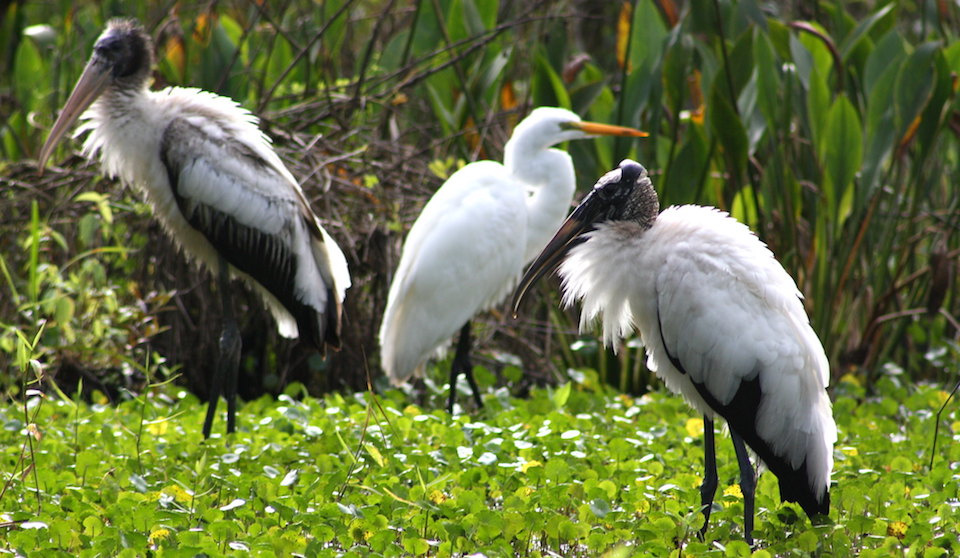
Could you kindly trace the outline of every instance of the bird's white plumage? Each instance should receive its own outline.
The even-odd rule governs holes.
[[[173,87],[158,91],[141,90],[106,94],[91,105],[75,135],[88,133],[82,153],[91,158],[99,154],[105,173],[141,190],[155,209],[155,214],[173,238],[189,255],[215,270],[218,266],[217,250],[204,235],[188,223],[178,206],[176,194],[187,204],[210,205],[242,225],[276,236],[302,261],[316,261],[316,266],[298,265],[295,297],[322,312],[326,307],[326,289],[315,287],[329,284],[340,301],[350,284],[345,257],[311,212],[298,184],[271,147],[268,139],[257,127],[257,118],[230,99],[197,89]],[[297,321],[267,289],[231,265],[230,273],[243,279],[259,292],[277,321],[279,333],[287,337],[298,336]],[[176,193],[169,179],[164,157],[181,169]],[[323,242],[319,242],[307,229],[313,225],[319,229]]]
[[[769,250],[747,227],[712,207],[682,206],[665,209],[647,231],[634,222],[609,222],[586,234],[587,241],[572,248],[558,270],[563,281],[565,305],[582,302],[581,329],[585,329],[598,315],[602,317],[604,342],[609,346],[636,327],[648,353],[648,367],[664,380],[670,390],[681,393],[692,406],[709,418],[715,414],[692,383],[699,382],[720,404],[730,403],[742,381],[760,376],[761,401],[756,420],[757,434],[795,469],[806,459],[811,485],[819,497],[829,487],[833,445],[838,437],[825,388],[828,382],[828,361],[805,313],[796,285]],[[681,362],[687,374],[680,373],[671,362],[671,356]]]
[[[549,147],[563,141],[591,137],[589,133],[563,125],[581,122],[576,114],[564,109],[543,107],[536,109],[516,127],[504,150],[504,165],[490,160],[470,163],[452,175],[427,203],[405,240],[400,262],[391,287],[380,331],[382,367],[394,383],[403,383],[432,354],[444,348],[447,342],[473,315],[500,302],[521,276],[523,264],[532,259],[564,218],[570,206],[576,185],[573,164],[569,154]]]
[[[396,382],[404,381],[428,355],[444,345],[446,341],[476,313],[499,302],[516,281],[523,263],[525,219],[523,188],[515,184],[501,164],[485,161],[472,164],[453,174],[427,205],[411,229],[405,242],[399,267],[389,293],[389,302],[380,331],[382,351],[381,357],[388,375]]]

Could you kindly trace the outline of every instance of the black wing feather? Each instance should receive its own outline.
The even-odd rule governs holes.
[[[166,168],[177,205],[187,222],[205,237],[232,266],[248,275],[273,295],[296,320],[301,337],[323,352],[325,342],[339,347],[335,294],[328,287],[326,308],[318,309],[306,304],[295,296],[297,265],[317,265],[313,261],[299,262],[287,239],[293,239],[295,222],[285,223],[279,234],[272,234],[239,222],[231,215],[213,206],[185,196],[181,187],[181,174],[207,151],[200,149],[203,143],[211,142],[200,128],[183,119],[176,119],[165,130],[161,146],[161,159]],[[228,155],[242,159],[258,172],[280,181],[285,180],[270,164],[248,147],[239,142],[216,145]],[[279,197],[264,200],[268,204],[290,204],[294,207],[297,201]],[[290,207],[292,214],[302,218],[298,208]],[[315,223],[307,222],[307,231],[315,227]],[[240,179],[233,176],[224,183]]]
[[[771,446],[759,436],[756,429],[757,415],[760,405],[762,394],[759,371],[755,371],[752,380],[742,381],[732,400],[726,405],[720,403],[703,383],[691,381],[697,391],[711,409],[726,420],[731,430],[736,432],[778,478],[781,500],[798,503],[812,519],[819,514],[827,515],[829,511],[829,491],[824,491],[822,499],[818,501],[810,482],[806,458],[799,469],[795,469],[783,458],[775,454]],[[657,317],[661,340],[670,362],[681,373],[690,377],[680,360],[672,353],[663,335],[662,323],[658,312]]]

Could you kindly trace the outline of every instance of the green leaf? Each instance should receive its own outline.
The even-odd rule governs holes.
[[[890,3],[860,20],[853,32],[846,36],[839,47],[840,54],[843,61],[847,61],[850,55],[863,41],[868,40],[868,35],[880,21],[891,13],[895,5],[894,3]]]
[[[849,213],[850,207],[841,207],[841,200],[849,204],[848,192],[859,169],[862,158],[862,132],[860,119],[855,109],[845,95],[841,95],[834,102],[828,114],[819,156],[824,168],[824,181],[823,188],[826,200],[834,225],[838,230]]]
[[[835,69],[832,55],[829,49],[821,39],[809,33],[803,32],[798,32],[798,40],[809,53],[811,66],[808,71],[816,70],[820,75],[827,79]],[[806,22],[826,36],[831,35],[821,25],[815,22]]]
[[[777,117],[781,87],[778,70],[778,64],[769,38],[757,29],[755,38],[753,42],[757,90],[757,103],[766,120],[768,127],[772,129],[777,126]]]
[[[864,71],[863,89],[868,95],[872,94],[880,78],[889,71],[891,65],[895,64],[899,65],[902,59],[906,55],[905,42],[897,30],[893,30],[882,37],[868,58]]]
[[[548,58],[539,53],[536,55],[536,67],[535,80],[533,85],[534,91],[534,96],[537,105],[555,106],[564,107],[570,107],[570,98],[565,85],[561,77],[551,65]]]
[[[749,186],[743,186],[735,195],[731,205],[730,214],[736,219],[752,228],[755,227],[758,221],[757,208],[757,203],[753,192],[753,188]]]
[[[748,142],[745,129],[742,122],[729,99],[729,95],[723,78],[718,78],[714,83],[710,96],[710,100],[706,110],[711,132],[717,138],[720,149],[725,155],[729,166],[728,172],[741,177],[745,171],[748,153]]]
[[[572,382],[566,382],[555,390],[552,397],[553,402],[556,408],[560,409],[566,405],[571,393],[572,387]]]
[[[882,73],[872,77],[867,102],[866,123],[866,144],[861,179],[863,195],[858,205],[862,205],[864,200],[878,187],[882,171],[893,150],[896,141],[893,100],[894,87],[899,73],[902,57],[891,57],[887,62]]]
[[[818,153],[822,152],[825,134],[823,130],[829,120],[828,112],[831,106],[829,90],[823,77],[815,68],[810,71],[808,80],[809,86],[806,99],[807,111],[807,122],[810,129],[814,145]]]
[[[908,129],[924,108],[932,95],[935,81],[934,57],[940,47],[938,42],[928,42],[921,45],[910,55],[904,60],[897,78],[894,94],[894,123],[898,138],[902,138]]]

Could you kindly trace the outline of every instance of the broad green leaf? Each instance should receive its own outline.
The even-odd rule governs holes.
[[[757,100],[759,108],[766,120],[768,127],[775,128],[777,124],[777,117],[781,87],[777,62],[772,45],[767,35],[757,30],[756,35],[753,42],[757,93]]]
[[[747,138],[748,151],[749,155],[754,153],[767,129],[766,121],[763,114],[757,107],[758,102],[757,81],[757,73],[755,72],[742,89],[737,101],[738,111],[745,125]]]
[[[457,43],[483,30],[475,9],[470,0],[452,0],[443,14],[441,23],[445,25],[447,34],[452,43]],[[479,29],[473,29],[473,27],[478,25]]]
[[[880,174],[895,145],[896,139],[894,124],[893,90],[900,68],[901,59],[892,59],[883,72],[874,79],[867,100],[866,135],[866,144],[861,178],[863,197],[859,204],[877,187]]]
[[[659,67],[663,58],[663,44],[667,31],[662,22],[661,17],[652,0],[639,0],[635,5],[631,26],[631,36],[628,55],[627,76],[621,95],[623,99],[629,100],[628,106],[634,110],[627,116],[630,122],[637,122],[640,111],[648,104],[652,90],[660,80],[660,76],[655,69]]]
[[[880,76],[888,72],[891,65],[898,64],[906,52],[903,39],[897,30],[893,30],[886,34],[878,43],[868,58],[864,72],[863,85],[864,92],[870,96]]]
[[[553,397],[554,405],[558,408],[563,408],[567,404],[572,388],[572,382],[566,382],[555,390]]]
[[[681,29],[677,28],[674,33],[670,33],[671,41],[664,55],[662,63],[662,71],[665,96],[673,111],[679,112],[683,107],[684,101],[688,102],[692,59],[693,52],[692,41],[688,35],[678,33]]]
[[[934,79],[932,91],[929,99],[920,115],[920,121],[916,132],[917,144],[920,149],[917,162],[922,163],[931,153],[936,135],[942,127],[945,118],[950,118],[948,107],[953,91],[953,80],[957,78],[952,76],[941,50],[937,51],[933,58]]]
[[[823,137],[823,130],[829,118],[828,113],[831,107],[830,94],[824,76],[815,68],[811,68],[808,80],[809,87],[806,93],[807,122],[812,135],[813,143],[818,153],[822,151]]]
[[[538,54],[536,57],[536,67],[535,80],[533,86],[534,99],[537,105],[542,106],[549,106],[570,107],[570,99],[565,85],[560,76],[550,64],[546,57]]]
[[[638,0],[635,5],[631,26],[631,37],[628,56],[630,72],[643,67],[651,68],[657,65],[662,56],[663,40],[667,33],[660,14],[653,0]]]
[[[815,66],[812,54],[798,38],[797,33],[794,32],[789,35],[788,41],[790,53],[790,57],[797,70],[797,74],[805,90],[810,90],[810,75]]]
[[[750,78],[754,70],[753,51],[753,42],[754,34],[751,30],[747,30],[738,36],[730,49],[728,56],[729,66],[724,67],[721,71],[729,73],[735,95],[739,95],[740,90],[742,89]],[[727,80],[727,75],[720,75],[718,79]]]
[[[717,138],[720,150],[725,154],[728,164],[732,164],[734,168],[729,168],[728,172],[741,176],[745,169],[748,153],[748,142],[744,126],[729,99],[728,89],[723,79],[717,79],[714,83],[706,110],[706,116],[710,126],[711,134]]]
[[[682,143],[673,160],[669,163],[662,181],[662,186],[658,187],[664,205],[692,203],[706,203],[698,198],[698,193],[703,189],[703,181],[707,178],[709,148],[708,143],[704,135],[702,126],[694,125],[689,128],[685,136],[681,138]]]
[[[928,42],[921,45],[910,55],[905,59],[900,69],[894,92],[894,123],[898,138],[902,139],[905,133],[922,111],[932,95],[935,81],[934,57],[939,48],[939,43],[933,42]]]
[[[812,69],[816,69],[823,78],[828,78],[835,69],[833,59],[829,49],[821,39],[809,33],[803,32],[797,32],[799,40],[803,46],[811,55]],[[829,38],[829,32],[815,22],[806,22]]]
[[[47,90],[45,76],[49,74],[48,65],[35,42],[27,40],[20,42],[15,54],[14,66],[15,70],[11,80],[17,99],[22,99],[26,106],[27,111],[34,110],[39,93]]]
[[[960,75],[960,41],[956,41],[945,48],[944,55],[947,65],[951,72]]]
[[[890,3],[860,20],[853,32],[846,36],[839,46],[840,53],[842,60],[847,61],[851,53],[860,45],[862,41],[867,40],[870,33],[880,20],[891,14],[894,8],[894,3]]]
[[[758,220],[757,209],[757,202],[754,195],[752,186],[743,186],[735,195],[730,210],[730,215],[752,228],[755,228]]]
[[[849,213],[849,207],[841,207],[841,201],[849,200],[847,190],[851,188],[862,159],[862,135],[861,122],[856,110],[845,95],[841,95],[834,102],[829,111],[823,134],[819,156],[824,169],[823,189],[828,209],[833,220],[833,225],[838,230]]]

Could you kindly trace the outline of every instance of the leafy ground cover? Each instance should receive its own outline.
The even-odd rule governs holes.
[[[189,393],[168,383],[114,405],[75,403],[34,394],[23,404],[0,407],[0,461],[3,477],[0,498],[0,553],[19,555],[121,555],[192,556],[197,554],[345,556],[558,556],[708,555],[941,556],[959,553],[960,415],[952,403],[940,419],[940,441],[930,467],[936,412],[948,395],[935,386],[903,386],[895,374],[878,381],[879,395],[869,398],[851,376],[834,386],[834,410],[840,430],[832,495],[831,524],[813,527],[797,506],[780,504],[775,477],[762,474],[757,493],[756,551],[742,542],[742,506],[732,445],[722,439],[718,444],[721,486],[706,542],[697,539],[703,424],[678,397],[659,391],[635,399],[601,386],[594,374],[579,374],[557,389],[534,390],[528,399],[512,398],[504,390],[487,392],[485,410],[455,415],[410,404],[408,395],[393,390],[375,398],[368,393],[314,399],[294,385],[280,399],[262,398],[241,406],[237,434],[203,441],[200,431],[204,406]]]

